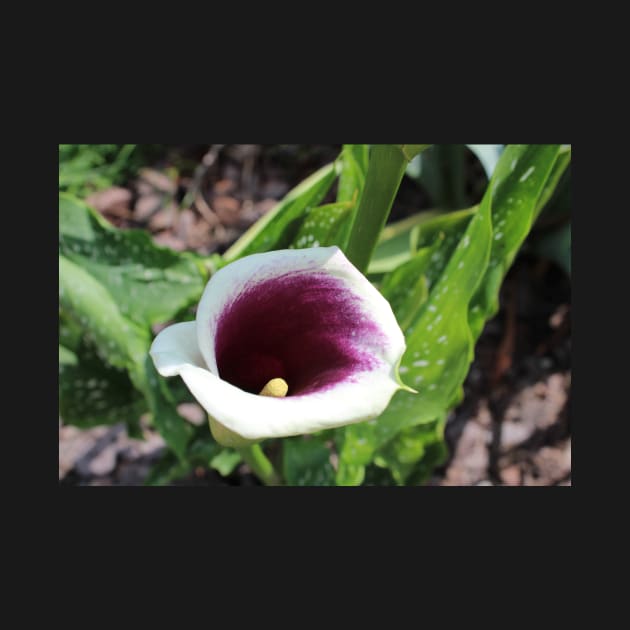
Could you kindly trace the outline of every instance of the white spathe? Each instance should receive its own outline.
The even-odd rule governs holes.
[[[405,350],[405,340],[389,304],[378,291],[348,260],[338,247],[282,250],[248,256],[227,265],[212,276],[205,289],[197,310],[196,321],[171,325],[160,332],[151,346],[150,354],[161,376],[181,376],[191,392],[209,414],[211,430],[216,439],[228,447],[268,438],[293,436],[368,420],[380,415],[398,389],[409,389],[400,383],[397,372],[398,365]],[[247,392],[222,379],[219,374],[215,352],[215,335],[220,315],[247,286],[291,273],[324,273],[342,281],[344,286],[359,300],[364,314],[377,326],[384,340],[381,350],[374,350],[374,368],[357,372],[350,381],[342,381],[322,391],[283,398],[264,397]]]

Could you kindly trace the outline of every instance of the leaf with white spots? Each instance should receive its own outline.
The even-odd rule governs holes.
[[[439,250],[443,238],[437,238],[432,246],[421,248],[412,259],[401,265],[393,271],[385,276],[379,290],[388,301],[394,312],[401,328],[404,332],[416,318],[421,308],[427,300],[429,295],[430,280],[426,271],[430,267],[432,258]]]
[[[335,244],[343,250],[346,246],[352,221],[352,214],[359,204],[365,183],[365,175],[367,171],[369,148],[367,144],[345,144],[342,149],[338,162],[339,182],[337,188],[337,198],[335,202],[316,207],[308,211],[289,247],[300,249],[311,247],[329,247]]]
[[[362,483],[361,468],[370,463],[377,453],[384,453],[387,446],[403,430],[435,421],[461,397],[461,387],[473,356],[474,344],[485,321],[496,312],[496,300],[502,279],[529,230],[542,192],[549,193],[549,180],[556,177],[559,145],[530,145],[506,148],[496,166],[493,177],[479,207],[439,217],[420,226],[412,237],[412,247],[418,248],[418,257],[383,279],[383,293],[393,297],[394,312],[405,304],[404,296],[396,287],[396,276],[411,287],[411,278],[404,273],[406,267],[426,277],[430,297],[421,304],[414,321],[404,328],[408,348],[401,362],[400,372],[403,382],[419,391],[416,395],[403,391],[397,393],[384,413],[376,420],[344,428],[337,483]],[[441,448],[437,442],[418,462],[419,469],[398,469],[399,478],[409,473],[413,479],[428,457],[437,457]],[[439,247],[429,258],[423,248],[434,246],[437,238],[442,239]],[[396,313],[400,320],[407,325],[408,313]]]
[[[190,425],[177,413],[173,397],[164,379],[159,378],[148,353],[151,337],[150,329],[139,325],[125,317],[107,289],[81,267],[59,255],[59,299],[62,312],[62,321],[70,321],[75,328],[80,327],[82,336],[87,344],[94,348],[99,359],[113,368],[125,370],[136,389],[143,393],[146,399],[145,406],[151,413],[155,425],[169,445],[181,457],[190,433]],[[72,383],[64,377],[60,379],[60,388],[68,388]]]
[[[197,302],[207,281],[207,272],[194,254],[182,253],[155,245],[148,234],[141,230],[121,230],[112,226],[97,213],[84,203],[67,195],[59,195],[59,252],[105,287],[120,310],[126,317],[141,325],[150,325],[167,321],[189,306]]]
[[[349,220],[353,204],[349,201],[327,204],[314,208],[308,213],[297,234],[289,247],[299,249],[313,247],[326,247],[334,245],[341,246],[340,230]]]
[[[454,248],[459,244],[470,221],[477,211],[478,206],[467,209],[431,216],[425,221],[413,227],[410,237],[411,245],[413,251],[433,244],[437,238],[443,237],[444,241],[434,261],[438,258],[445,260],[449,258]],[[470,237],[463,244],[464,249],[470,245]],[[443,263],[434,266],[440,271],[443,267]]]
[[[330,450],[321,438],[316,436],[288,438],[283,439],[283,474],[287,485],[304,486],[328,486],[335,485],[335,474],[330,459],[331,454]]]
[[[471,302],[470,311],[470,326],[474,340],[478,338],[486,320],[495,315],[499,306],[498,300],[499,290],[503,279],[531,228],[537,212],[541,195],[549,195],[553,192],[549,179],[559,182],[557,162],[563,147],[557,145],[508,145],[497,165],[489,189],[492,196],[492,223],[494,232],[488,268],[479,289]],[[565,159],[561,157],[560,167]]]
[[[126,369],[131,363],[142,362],[150,344],[150,336],[147,330],[124,317],[107,289],[85,270],[64,256],[59,256],[59,299],[64,315],[74,323],[75,327],[79,326],[88,339],[94,343],[101,358],[116,368]]]
[[[176,401],[165,380],[159,376],[151,359],[147,353],[143,365],[136,365],[130,374],[135,386],[144,393],[154,425],[169,446],[177,455],[181,459],[185,458],[186,446],[193,432],[193,427],[180,416],[176,408]]]
[[[143,397],[134,387],[126,370],[117,369],[99,359],[95,352],[82,343],[76,353],[62,345],[59,346],[59,413],[65,423],[87,428],[99,425],[113,424],[124,421],[130,426],[137,426],[140,417],[146,410],[146,403]]]
[[[401,390],[395,394],[386,410],[378,419],[346,427],[337,479],[347,476],[346,467],[366,466],[378,451],[405,428],[434,420],[442,415],[465,377],[472,355],[473,345],[468,324],[468,305],[480,281],[488,262],[492,232],[490,216],[491,210],[491,198],[488,194],[467,224],[458,245],[445,261],[431,260],[436,252],[429,254],[424,248],[419,251],[417,273],[429,275],[430,269],[443,269],[432,280],[429,297],[420,307],[414,322],[405,330],[407,349],[401,361],[400,372],[403,382],[418,391],[418,395]],[[446,239],[441,239],[440,252]]]
[[[70,350],[75,351],[78,349],[83,337],[83,333],[80,325],[69,318],[65,313],[64,313],[60,303],[59,322],[59,343],[61,348],[62,346]]]

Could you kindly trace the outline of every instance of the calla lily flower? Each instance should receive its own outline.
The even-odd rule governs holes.
[[[150,354],[159,373],[167,377],[179,375],[209,416],[211,432],[217,441],[226,446],[242,446],[262,439],[303,434],[368,420],[380,415],[397,389],[409,389],[400,382],[397,369],[405,348],[405,340],[389,304],[378,291],[348,260],[338,247],[282,250],[248,256],[226,265],[211,277],[199,303],[195,321],[174,324],[162,330],[151,345]],[[287,384],[280,394],[272,394],[274,382]]]

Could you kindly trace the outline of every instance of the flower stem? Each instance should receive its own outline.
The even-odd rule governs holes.
[[[258,443],[245,447],[239,448],[237,450],[245,462],[262,482],[266,485],[271,486],[276,486],[283,485],[272,464],[266,456]]]
[[[347,257],[360,271],[365,272],[390,211],[408,162],[417,154],[430,145],[374,145],[371,150],[366,176],[365,187],[353,221],[351,232],[346,250]]]

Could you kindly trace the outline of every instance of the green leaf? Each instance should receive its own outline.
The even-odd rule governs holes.
[[[108,145],[104,144],[88,145],[59,144],[59,189],[69,191],[75,194],[87,194],[92,191],[104,188],[120,181],[129,170],[129,158],[138,145]]]
[[[448,459],[448,449],[444,440],[443,431],[440,435],[436,436],[435,440],[427,443],[422,457],[414,467],[406,479],[405,485],[422,485],[430,478],[435,468],[443,464]]]
[[[137,388],[144,392],[152,417],[155,426],[168,445],[181,460],[185,459],[186,446],[194,431],[193,427],[180,416],[176,408],[176,401],[165,380],[159,376],[150,357],[146,355],[143,366],[134,366],[135,369],[131,372],[131,377]]]
[[[127,370],[130,379],[136,388],[143,393],[157,429],[170,447],[181,457],[192,428],[176,411],[174,399],[163,378],[159,378],[148,353],[151,337],[149,329],[140,326],[123,316],[108,291],[94,278],[81,268],[63,256],[59,256],[59,295],[64,318],[69,319],[81,327],[87,342],[95,347],[96,353],[101,360],[116,368]]]
[[[222,451],[222,447],[213,439],[208,429],[207,422],[194,428],[194,436],[189,443],[186,453],[186,459],[191,462],[194,466],[202,466],[209,467],[213,459]]]
[[[477,211],[478,205],[471,208],[447,213],[435,214],[412,228],[410,238],[411,246],[413,251],[430,245],[441,235],[445,236],[440,255],[441,260],[447,260],[454,248],[462,237],[471,219]],[[439,265],[435,268],[442,269],[443,265]],[[443,252],[449,251],[448,255]]]
[[[426,222],[430,222],[439,212],[429,210],[413,215],[402,220],[385,226],[373,254],[368,267],[368,275],[373,276],[392,271],[410,259],[416,249],[412,238],[419,226]]]
[[[60,304],[59,309],[59,334],[60,354],[59,361],[62,362],[62,352],[61,347],[64,347],[75,352],[78,350],[83,338],[83,334],[80,325],[76,323],[66,316]]]
[[[75,353],[66,347],[59,344],[59,364],[60,372],[67,366],[73,366],[78,364],[78,359]]]
[[[105,289],[81,269],[60,255],[59,260],[59,290],[60,304],[59,399],[60,413],[65,422],[83,427],[126,421],[130,435],[139,435],[139,417],[147,408],[132,384],[129,373],[134,361],[143,361],[149,341],[148,332],[122,317]]]
[[[492,215],[493,237],[488,268],[478,290],[471,303],[469,317],[472,334],[475,341],[479,336],[486,320],[495,315],[499,308],[498,297],[501,284],[503,279],[531,228],[543,192],[551,194],[547,185],[551,177],[557,185],[559,178],[554,167],[562,145],[555,145],[508,145],[499,160],[489,188],[493,198],[493,210]]]
[[[389,469],[393,478],[398,485],[404,485],[410,476],[415,472],[415,483],[420,483],[424,475],[418,471],[418,464],[422,461],[425,465],[422,470],[426,474],[427,469],[431,470],[436,465],[440,463],[445,453],[445,448],[431,450],[432,446],[443,445],[443,436],[446,414],[431,422],[403,429],[378,452],[374,459],[375,464]],[[429,468],[427,464],[427,453],[432,456]]]
[[[210,467],[218,471],[223,477],[230,475],[236,467],[242,460],[241,455],[236,451],[229,449],[223,449],[221,452],[214,456],[210,462]]]
[[[337,198],[337,203],[351,203],[351,212],[340,222],[337,233],[337,244],[345,253],[350,235],[354,214],[362,197],[369,160],[369,144],[347,144],[342,146],[342,150],[339,160],[341,166],[338,183]]]
[[[400,326],[403,331],[408,329],[417,316],[420,309],[429,297],[429,280],[426,272],[431,264],[431,259],[439,250],[444,237],[440,235],[431,246],[420,249],[413,258],[385,276],[380,288],[382,294],[389,302]]]
[[[411,227],[404,231],[402,231],[386,239],[382,240],[377,244],[369,264],[367,271],[368,275],[375,275],[389,272],[393,270],[410,259],[412,255],[410,240]]]
[[[350,201],[359,202],[364,188],[369,158],[369,145],[363,144],[347,144],[342,147],[341,160],[342,164],[339,179],[337,197],[337,202],[345,202]]]
[[[330,459],[330,450],[321,439],[313,436],[301,437],[285,438],[283,442],[283,474],[287,485],[306,486],[304,485],[326,486],[335,485],[335,474]]]
[[[321,202],[329,190],[336,176],[335,164],[331,163],[321,168],[303,181],[288,193],[280,203],[252,226],[225,252],[224,258],[228,261],[251,254],[286,248],[291,244],[309,210]]]
[[[122,315],[109,292],[92,276],[82,268],[64,256],[59,256],[59,293],[60,303],[65,315],[84,331],[89,341],[93,342],[100,358],[115,367],[125,369],[137,362],[143,362],[150,343],[150,336],[148,330],[139,326]]]
[[[478,207],[451,213],[434,215],[414,225],[410,237],[415,253],[412,258],[384,276],[380,286],[381,292],[390,304],[403,331],[408,334],[411,324],[418,318],[420,307],[424,304],[433,285],[438,281],[457,246],[462,238],[469,223]]]
[[[539,198],[534,213],[534,220],[537,218],[545,207],[553,201],[552,197],[555,197],[556,192],[560,192],[561,187],[563,193],[570,195],[569,185],[565,188],[562,184],[563,176],[568,173],[569,168],[571,161],[571,145],[561,145],[559,149],[550,174]]]
[[[78,333],[94,349],[99,359],[110,367],[125,371],[136,389],[143,394],[155,426],[167,443],[181,459],[191,434],[191,426],[175,411],[176,400],[164,379],[158,377],[148,352],[152,337],[149,325],[170,320],[199,300],[207,279],[209,261],[188,253],[180,253],[154,245],[147,233],[139,230],[117,230],[85,204],[67,195],[59,195],[60,234],[59,287],[61,316],[60,323],[60,340],[76,345]]]
[[[120,230],[110,225],[96,212],[80,201],[66,195],[60,195],[59,202],[60,233],[59,237],[60,251],[66,258],[104,286],[123,315],[141,325],[150,325],[167,321],[184,309],[198,302],[207,280],[207,273],[200,259],[189,253],[180,253],[155,245],[148,234],[141,230]]]
[[[486,267],[490,248],[491,227],[490,218],[490,198],[488,197],[468,224],[466,230],[439,277],[432,279],[429,298],[420,309],[417,319],[407,330],[407,349],[401,363],[401,372],[405,381],[425,394],[414,396],[406,392],[399,392],[402,406],[431,407],[433,403],[439,410],[444,408],[456,386],[463,378],[467,369],[466,360],[472,358],[472,348],[467,319],[467,306],[479,283],[481,272]],[[426,258],[426,274],[430,273],[434,255]]]
[[[75,425],[84,428],[126,422],[128,426],[138,427],[139,418],[146,409],[146,404],[143,398],[134,387],[126,371],[114,368],[100,360],[94,351],[84,343],[76,353],[60,344],[59,349],[59,413],[65,423]]]
[[[334,245],[341,246],[342,242],[341,233],[343,226],[347,224],[352,210],[352,202],[339,202],[318,206],[310,211],[292,242],[289,248],[325,247]]]
[[[240,460],[240,456],[230,449],[224,449],[212,439],[206,425],[194,428],[194,434],[188,444],[183,459],[176,457],[172,451],[167,451],[159,461],[155,464],[146,480],[144,485],[167,485],[173,481],[188,476],[196,467],[213,468],[224,476],[229,475]]]
[[[340,459],[338,469],[336,473],[335,480],[336,485],[341,486],[358,486],[362,484],[365,479],[366,473],[365,465],[356,465]]]

